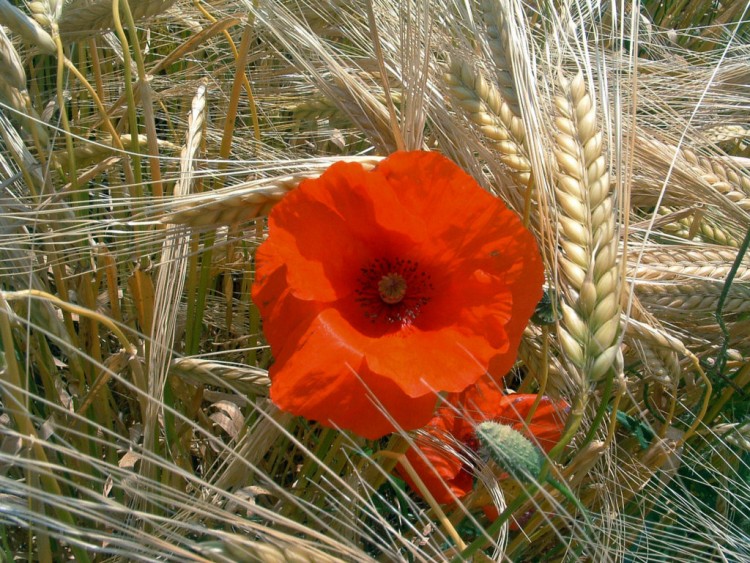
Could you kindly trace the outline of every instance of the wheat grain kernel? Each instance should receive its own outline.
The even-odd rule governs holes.
[[[601,348],[611,344],[615,339],[619,330],[620,320],[618,316],[614,316],[607,321],[600,327],[595,332],[593,336],[594,339]]]
[[[578,300],[578,307],[582,314],[587,317],[590,317],[596,306],[597,296],[595,284],[588,277],[581,286],[580,293]]]
[[[507,155],[502,160],[508,167],[517,172],[517,176],[522,185],[528,185],[530,178],[529,167],[529,163],[526,158],[515,155]]]
[[[528,186],[531,181],[531,175],[527,168],[523,169],[519,169],[521,170],[515,173],[519,183],[523,186]],[[510,166],[511,165],[506,162],[506,165]]]
[[[593,135],[593,131],[595,127],[595,113],[592,109],[592,104],[591,99],[587,94],[576,104],[575,113],[580,138],[583,144]]]
[[[559,261],[565,275],[570,280],[572,287],[580,287],[586,278],[585,270],[570,260],[564,258]]]
[[[566,128],[559,128],[564,132],[572,135],[576,135],[575,126],[572,122],[572,118],[573,110],[571,105],[565,97],[559,96],[555,96],[554,102],[563,120],[567,122]],[[565,129],[570,129],[570,133]]]
[[[579,201],[579,205],[581,209],[580,213],[585,213],[585,210],[580,202],[582,201],[584,195],[582,191],[580,182],[571,176],[563,175],[559,175],[558,180],[560,191],[565,192]]]
[[[561,247],[565,253],[565,256],[583,268],[587,268],[589,265],[589,256],[585,249],[573,242],[565,240],[561,240],[560,243]]]
[[[556,141],[559,147],[563,150],[569,154],[574,155],[578,154],[579,146],[575,139],[571,136],[563,133],[559,133],[561,134],[556,135]]]
[[[590,185],[599,180],[600,180],[607,171],[607,165],[604,156],[598,156],[587,168],[587,179]],[[598,196],[596,205],[598,205],[601,201],[606,196],[608,189],[602,189],[605,195],[595,194]]]
[[[618,274],[615,269],[611,269],[603,273],[596,283],[597,293],[600,295],[605,295],[610,293],[614,293],[617,287],[618,278]]]
[[[585,341],[589,334],[588,328],[576,311],[571,307],[565,303],[561,303],[561,307],[564,321],[567,329],[571,336],[580,342]]]
[[[496,141],[506,141],[510,138],[506,130],[503,129],[494,125],[485,125],[480,127],[480,130],[484,136],[491,140]]]
[[[610,222],[609,220],[611,217],[613,204],[611,198],[605,197],[598,206],[593,209],[591,216],[592,225],[599,226],[606,222]],[[597,195],[599,190],[598,181],[591,188],[590,193]],[[614,230],[614,224],[610,225]]]
[[[509,128],[513,136],[517,139],[519,143],[523,142],[525,138],[525,131],[524,126],[522,120],[514,116],[511,121]]]
[[[556,199],[563,211],[573,219],[580,222],[583,222],[585,217],[585,210],[581,204],[580,200],[562,190],[558,189],[556,192]]]
[[[593,272],[595,279],[599,279],[605,272],[614,266],[616,260],[617,250],[616,246],[613,243],[601,249],[596,258],[596,262],[594,266],[594,272]]]
[[[595,330],[614,317],[617,318],[618,304],[617,299],[613,293],[610,293],[603,298],[596,306],[593,312],[592,312],[590,321],[593,329]]]
[[[620,353],[619,345],[615,345],[608,348],[601,353],[594,362],[589,373],[589,377],[594,381],[600,380],[612,366]]]
[[[560,341],[561,346],[565,352],[568,359],[578,368],[582,368],[584,363],[582,346],[566,331],[559,331],[558,337]]]
[[[585,89],[585,84],[582,73],[577,73],[568,83],[568,84],[572,99],[576,100],[582,99],[585,96],[587,96]]]
[[[498,150],[506,155],[511,156],[518,154],[519,150],[519,146],[515,142],[511,141],[498,141],[496,147],[497,145]]]
[[[579,161],[574,156],[555,148],[555,152],[557,160],[562,172],[570,176],[579,181],[583,179],[584,175],[584,171]]]
[[[589,233],[585,226],[578,222],[568,217],[560,216],[559,221],[565,234],[571,241],[582,246],[586,246],[589,242]]]
[[[609,197],[610,182],[609,181],[609,173],[605,171],[598,180],[589,185],[591,198],[590,199],[592,207],[597,207],[605,202]],[[610,210],[612,205],[610,201]],[[596,204],[593,202],[596,201]]]
[[[593,231],[592,241],[595,246],[602,246],[607,244],[613,239],[615,226],[611,221],[602,220],[598,222],[601,225]],[[597,224],[592,215],[592,224]]]

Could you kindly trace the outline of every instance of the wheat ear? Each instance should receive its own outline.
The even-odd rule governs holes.
[[[564,375],[565,371],[558,358],[551,354],[545,355],[543,341],[544,336],[538,328],[530,325],[525,332],[518,351],[519,358],[538,382],[544,380],[539,375],[546,371],[546,379],[547,383],[544,394],[554,397],[560,397],[565,395],[564,382]]]
[[[716,159],[701,156],[689,150],[683,149],[682,154],[691,167],[714,189],[735,203],[745,211],[750,211],[750,177],[739,173],[724,165]]]
[[[197,386],[219,386],[242,393],[267,396],[270,385],[270,381],[266,372],[257,368],[247,366],[215,362],[201,359],[188,357],[173,360],[169,372]]]
[[[183,224],[195,228],[213,227],[244,222],[267,215],[273,206],[289,192],[297,187],[302,180],[319,176],[325,168],[329,166],[330,162],[324,161],[308,170],[294,174],[264,179],[211,194],[198,194],[192,198],[196,202],[188,204],[181,203],[180,208],[164,217],[161,222],[171,224]],[[366,171],[372,169],[381,158],[375,157],[349,159],[360,163]]]
[[[454,57],[444,78],[452,96],[490,144],[499,154],[500,161],[508,168],[515,183],[522,188],[526,188],[530,182],[531,167],[524,144],[525,134],[523,123],[512,110],[510,105],[505,101],[498,89],[488,82],[465,61]]]
[[[667,221],[670,215],[684,215],[674,219],[672,222],[663,223],[661,230],[669,234],[691,240],[698,235],[702,241],[737,248],[739,245],[739,241],[725,229],[720,226],[717,222],[704,216],[701,211],[690,213],[685,216],[682,211],[676,211],[671,208],[662,206],[658,210],[659,215],[666,215],[663,220]]]
[[[14,33],[21,37],[24,42],[31,47],[35,47],[44,53],[51,54],[56,52],[56,46],[54,41],[50,35],[33,19],[23,12],[8,2],[8,0],[0,0],[0,25],[4,25]],[[41,4],[36,2],[29,3],[30,10],[34,4]]]
[[[562,85],[564,95],[554,98],[557,111],[556,160],[558,165],[555,192],[560,211],[560,266],[568,291],[563,293],[562,318],[558,335],[564,351],[579,373],[581,385],[603,379],[621,354],[617,339],[620,321],[620,283],[616,266],[617,244],[615,233],[615,218],[606,161],[603,154],[602,135],[597,129],[595,108],[585,88],[583,76],[579,75]]]
[[[156,446],[154,437],[158,434],[159,416],[175,344],[177,325],[174,320],[178,315],[188,267],[190,236],[189,229],[183,226],[170,225],[166,227],[158,271],[152,315],[151,344],[147,349],[149,370],[148,393],[149,400],[146,404],[143,417],[144,431],[144,450],[151,453]],[[192,100],[185,143],[181,151],[180,176],[174,188],[175,197],[183,197],[191,191],[193,184],[195,159],[200,148],[206,111],[206,85],[201,83]],[[152,461],[144,459],[141,468],[141,475],[152,478],[156,467]]]
[[[342,113],[338,105],[326,98],[320,98],[303,101],[291,108],[293,115],[294,121],[301,121],[325,119],[329,119]]]
[[[496,79],[501,97],[507,104],[510,111],[516,119],[520,119],[520,106],[513,76],[512,52],[515,47],[510,40],[510,35],[507,12],[509,4],[498,0],[484,0],[482,7],[482,11],[487,30],[486,40],[491,52],[496,74]]]
[[[2,27],[0,27],[0,80],[4,82],[7,86],[20,90],[26,89],[26,75],[19,56],[7,35]]]
[[[652,281],[636,283],[635,288],[639,298],[651,311],[655,308],[663,309],[661,316],[684,320],[686,315],[702,313],[706,315],[712,315],[716,311],[723,286],[723,280],[707,280],[703,278],[697,277],[680,283],[673,281],[668,282]],[[750,288],[745,284],[734,283],[731,288],[728,297],[724,300],[723,309],[725,314],[750,312]]]
[[[660,248],[649,250],[642,253],[637,271],[631,269],[630,274],[639,280],[668,281],[700,277],[710,279],[720,283],[726,280],[736,256],[736,251],[701,247],[680,247],[675,245],[669,247],[668,251]],[[750,265],[744,263],[739,266],[735,274],[735,282],[750,282]],[[638,251],[634,251],[632,257],[633,262],[637,257]]]
[[[84,166],[100,161],[113,153],[117,153],[117,146],[113,141],[111,136],[104,135],[96,142],[88,142],[83,145],[75,147],[74,151],[75,161],[78,166]],[[156,144],[161,152],[177,152],[181,150],[180,146],[165,140],[158,139]],[[58,151],[52,154],[54,161],[67,171],[69,163],[68,156],[66,151]],[[128,148],[132,145],[133,139],[131,135],[126,133],[119,136],[119,144]],[[139,134],[135,140],[141,148],[147,147],[148,140],[146,135]]]
[[[15,48],[2,27],[0,25],[0,107],[5,106],[11,109],[10,116],[14,122],[28,131],[34,131],[42,144],[46,144],[48,140],[47,132],[39,122],[37,113],[33,108],[26,89],[26,74],[19,56]]]
[[[720,125],[712,128],[704,132],[705,137],[710,141],[714,143],[719,143],[741,139],[750,138],[750,128],[738,125]]]
[[[63,4],[57,23],[61,34],[69,38],[81,38],[99,31],[112,28],[114,24],[112,8],[112,0],[69,0]],[[131,0],[129,4],[134,20],[137,21],[153,17],[162,13],[174,4],[176,0],[141,0],[135,1]]]

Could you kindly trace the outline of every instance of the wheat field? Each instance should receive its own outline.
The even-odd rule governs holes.
[[[750,2],[734,1],[319,0],[0,0],[0,559],[10,561],[594,561],[749,561],[750,557],[750,76]],[[367,171],[400,150],[436,151],[448,157],[514,211],[538,242],[545,268],[544,298],[523,334],[515,364],[502,383],[510,391],[543,395],[571,404],[562,437],[533,479],[498,476],[487,459],[466,451],[476,485],[473,493],[442,505],[415,493],[394,469],[421,430],[406,430],[372,441],[282,412],[269,398],[271,354],[252,295],[256,250],[267,236],[267,214],[289,193],[339,160],[359,164]],[[482,508],[490,502],[502,516],[495,520]]]

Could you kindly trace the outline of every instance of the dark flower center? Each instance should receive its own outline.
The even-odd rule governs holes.
[[[387,304],[395,304],[403,300],[406,294],[407,286],[406,280],[399,274],[395,273],[388,273],[382,277],[378,285],[378,291],[383,302]]]
[[[356,291],[356,300],[364,310],[365,316],[375,323],[379,318],[389,323],[409,324],[418,317],[421,308],[430,301],[433,288],[430,275],[420,268],[417,261],[398,259],[394,260],[382,259],[375,259],[368,267],[362,268]]]

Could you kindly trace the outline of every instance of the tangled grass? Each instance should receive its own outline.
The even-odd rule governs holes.
[[[521,561],[741,561],[750,559],[750,371],[749,155],[750,67],[748,3],[701,0],[658,2],[393,1],[47,0],[13,4],[0,0],[0,545],[5,560],[420,561],[475,558]],[[265,235],[263,217],[284,194],[339,159],[358,160],[368,167],[398,148],[440,150],[520,214],[538,238],[547,268],[547,311],[527,329],[508,388],[566,398],[574,408],[548,469],[573,495],[535,483],[497,482],[477,460],[477,476],[499,508],[517,503],[521,531],[489,523],[479,494],[449,506],[432,507],[408,492],[390,473],[410,439],[407,433],[372,443],[280,413],[268,399],[270,356],[250,294],[254,250]]]

